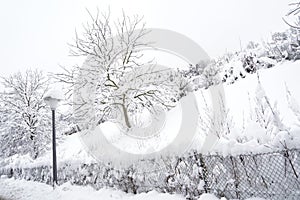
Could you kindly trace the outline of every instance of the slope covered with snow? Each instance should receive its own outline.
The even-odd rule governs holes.
[[[221,135],[216,139],[215,144],[210,151],[225,155],[232,154],[230,155],[271,151],[281,148],[285,145],[289,148],[294,148],[299,146],[300,142],[300,109],[297,110],[300,104],[300,92],[299,87],[300,61],[295,62],[283,62],[270,69],[263,69],[258,71],[261,84],[260,86],[274,108],[276,108],[279,114],[280,120],[285,125],[286,129],[271,133],[267,133],[256,120],[255,115],[256,110],[259,105],[257,101],[258,94],[258,78],[257,74],[253,74],[230,85],[224,84],[224,106],[228,115],[226,119],[231,133]],[[65,163],[88,163],[95,162],[94,158],[87,152],[82,142],[81,135],[78,133],[67,137],[57,147],[58,165]],[[35,160],[32,160],[29,155],[22,156],[16,155],[5,159],[1,161],[1,166],[14,167],[29,167],[45,165],[51,165],[52,155],[51,150]],[[110,122],[102,124],[102,130],[106,130],[105,137],[112,141],[121,143],[121,146],[129,148],[131,152],[142,151],[122,140],[116,140],[114,134],[110,135],[108,134],[116,128]],[[209,90],[201,90],[194,93],[198,102],[199,112],[201,116],[208,112],[203,99],[209,104],[211,100],[209,96]],[[171,124],[179,124],[182,117],[175,115],[181,115],[181,109],[176,109],[166,114],[166,118],[172,117]],[[199,133],[195,139],[194,143],[194,147],[201,151],[201,142],[203,143],[205,135],[200,133],[203,130],[198,130]],[[172,126],[164,126],[164,133],[172,134],[167,137],[172,139],[177,132],[172,129]],[[158,139],[160,145],[164,146],[164,141],[170,143],[168,140],[162,137]],[[199,129],[203,128],[200,121]],[[287,89],[290,95],[287,98]],[[152,145],[148,144],[147,148]],[[165,130],[170,127],[170,130]],[[213,110],[208,111],[213,112]]]
[[[224,85],[225,103],[228,113],[227,121],[230,125],[231,130],[228,135],[223,135],[216,143],[211,152],[217,152],[225,156],[229,154],[234,155],[246,153],[253,153],[271,151],[284,148],[294,148],[299,147],[300,141],[300,128],[299,113],[296,112],[300,104],[299,76],[300,72],[300,61],[294,62],[286,62],[280,63],[269,69],[262,69],[257,72],[259,74],[252,74],[230,85]],[[281,129],[269,131],[263,127],[258,121],[256,117],[257,113],[262,105],[259,104],[266,96],[274,112],[278,115],[279,119],[274,119],[274,116],[265,116],[264,120],[270,121],[270,129],[275,127],[271,122],[277,120],[285,127]],[[269,105],[261,110],[267,112]],[[290,96],[287,95],[290,91]]]

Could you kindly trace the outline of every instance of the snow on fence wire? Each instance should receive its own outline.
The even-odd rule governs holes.
[[[208,191],[212,191],[221,196],[224,196],[230,199],[236,198],[239,199],[243,199],[254,196],[269,199],[300,199],[300,149],[292,149],[288,150],[284,150],[275,152],[249,155],[227,156],[228,157],[216,156],[208,156],[204,157],[205,169],[207,169],[205,177],[206,177],[206,186]]]
[[[164,158],[159,161],[155,160],[151,160],[147,161],[149,166],[163,162],[165,167],[155,171],[142,172],[138,172],[134,166],[121,170],[110,167],[97,164],[83,164],[79,166],[75,166],[70,164],[65,164],[59,167],[58,175],[60,184],[69,181],[74,184],[83,185],[90,185],[98,189],[104,187],[111,187],[122,190],[126,192],[139,193],[149,191],[154,189],[161,192],[176,193],[182,194],[188,199],[197,199],[204,192],[208,192],[213,193],[220,197],[224,196],[228,199],[243,199],[251,197],[260,197],[273,200],[292,199],[300,199],[300,149],[287,149],[279,151],[267,153],[240,155],[236,156],[204,155],[195,152],[185,157],[174,157]],[[50,166],[41,166],[34,168],[4,168],[0,169],[0,174],[21,179],[38,181],[50,184],[51,182],[52,170]]]

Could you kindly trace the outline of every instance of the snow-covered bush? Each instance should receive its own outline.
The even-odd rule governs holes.
[[[297,101],[293,96],[292,93],[287,86],[286,84],[286,96],[288,104],[289,107],[297,119],[297,120],[300,124],[300,107]]]
[[[269,41],[265,43],[265,46],[267,50],[268,56],[270,58],[278,60],[276,61],[291,60],[295,60],[293,61],[300,59],[300,34],[299,30],[294,28],[291,28],[283,32],[278,32],[274,33]]]
[[[272,136],[280,131],[282,131],[287,130],[287,129],[283,123],[281,118],[279,112],[276,107],[276,103],[272,106],[271,103],[264,90],[259,79],[259,75],[257,74],[258,78],[258,82],[256,92],[255,100],[256,104],[255,111],[256,116],[256,120],[260,125],[260,126],[266,130],[266,134]]]
[[[188,70],[181,70],[180,72],[183,76],[184,77],[191,82],[193,88],[191,89],[196,90],[202,88],[208,89],[210,86],[217,85],[221,83],[220,70],[221,70],[218,64],[213,60],[209,60],[211,61],[202,61],[195,65],[190,65]]]

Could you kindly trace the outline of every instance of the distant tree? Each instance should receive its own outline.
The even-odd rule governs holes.
[[[35,70],[28,70],[24,73],[19,72],[13,74],[8,77],[3,77],[2,82],[5,88],[0,100],[1,107],[0,111],[2,116],[1,123],[1,151],[7,156],[9,156],[17,153],[24,154],[29,153],[35,159],[45,148],[45,144],[47,144],[50,140],[48,129],[51,127],[49,117],[46,111],[45,104],[43,100],[43,96],[47,90],[47,80],[41,71]]]

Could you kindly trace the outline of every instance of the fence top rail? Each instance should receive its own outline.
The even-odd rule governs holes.
[[[238,154],[232,155],[228,155],[224,156],[216,152],[211,152],[207,154],[202,154],[195,151],[192,152],[194,153],[189,153],[188,156],[182,156],[184,157],[188,157],[188,158],[201,155],[204,157],[216,157],[225,158],[232,157],[249,156],[260,156],[269,155],[280,154],[284,154],[288,152],[299,152],[300,154],[300,148],[289,148],[291,149],[286,149],[272,150],[265,152],[255,152]]]

